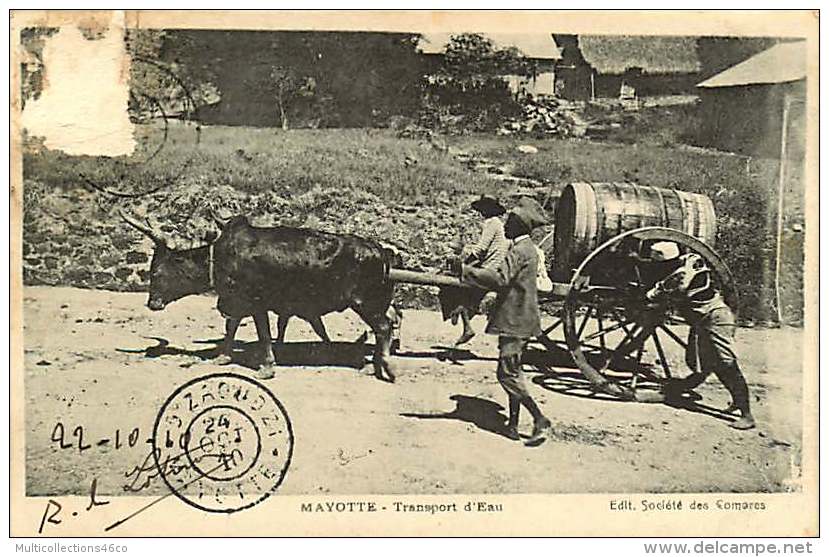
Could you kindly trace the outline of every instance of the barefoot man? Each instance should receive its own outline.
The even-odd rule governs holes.
[[[676,242],[665,241],[652,244],[649,257],[655,263],[665,265],[669,274],[646,294],[650,301],[669,300],[691,327],[686,354],[686,362],[695,372],[686,378],[669,380],[663,388],[667,399],[679,397],[682,393],[698,387],[713,372],[731,394],[732,403],[726,412],[740,411],[740,418],[729,425],[736,429],[752,429],[756,424],[751,412],[748,387],[732,347],[736,326],[735,317],[712,281],[711,272],[701,257],[692,253],[681,255]]]
[[[487,269],[494,269],[502,262],[511,243],[505,236],[502,215],[507,211],[496,199],[485,195],[471,204],[471,208],[484,219],[480,238],[476,244],[465,246],[461,255],[463,262]],[[470,324],[471,317],[476,313],[487,290],[475,288],[450,286],[440,288],[439,298],[445,321],[450,318],[454,326],[460,316],[464,329],[454,346],[460,346],[470,341],[476,335]]]

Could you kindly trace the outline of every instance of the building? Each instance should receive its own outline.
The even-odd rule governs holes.
[[[563,35],[554,35],[556,41],[562,50],[562,57],[556,70],[560,83],[555,84],[560,96],[573,100],[584,100],[600,98],[640,97],[694,94],[699,77],[700,64],[696,52],[696,38],[690,37]]]
[[[806,53],[806,41],[780,43],[735,65],[697,85],[700,95],[700,114],[703,127],[699,140],[704,145],[728,151],[751,155],[776,157],[780,155],[784,126],[786,131],[789,156],[801,155],[805,147]]]
[[[555,67],[561,56],[559,49],[551,34],[547,33],[535,34],[518,34],[482,33],[481,35],[491,40],[496,48],[504,48],[515,47],[532,63],[532,73],[529,77],[512,75],[503,76],[508,83],[511,91],[516,94],[549,95],[554,94],[555,74]],[[418,43],[418,48],[423,55],[433,60],[433,66],[441,63],[446,47],[449,43],[453,34],[447,33],[422,34]]]
[[[593,69],[585,59],[579,45],[579,39],[577,35],[554,34],[554,39],[559,47],[561,55],[554,68],[555,83],[554,88],[556,96],[566,99],[584,101],[593,97],[593,86],[592,77]]]

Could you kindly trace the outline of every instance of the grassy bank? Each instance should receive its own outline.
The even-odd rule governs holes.
[[[195,180],[204,185],[226,186],[245,193],[273,192],[285,196],[301,195],[314,187],[347,191],[358,190],[380,196],[386,201],[413,204],[427,204],[433,195],[490,191],[497,185],[493,181],[477,176],[473,180],[467,171],[426,142],[398,138],[387,130],[362,129],[285,131],[269,128],[225,127],[202,127],[198,133],[193,126],[173,124],[165,141],[161,129],[144,127],[140,131],[142,141],[136,154],[128,158],[72,157],[49,151],[24,156],[24,176],[61,188],[79,186],[78,175],[85,175],[99,184],[121,191],[142,191],[152,185],[171,182],[175,184]]]
[[[210,226],[206,215],[218,209],[247,214],[258,224],[280,223],[362,235],[390,241],[402,248],[407,267],[439,269],[458,241],[471,238],[476,230],[466,204],[479,193],[503,193],[505,186],[486,174],[471,172],[442,149],[436,149],[427,141],[398,138],[389,130],[280,130],[255,128],[205,127],[198,132],[190,126],[172,125],[165,140],[159,128],[142,127],[140,150],[131,159],[111,160],[71,156],[36,148],[24,156],[24,278],[28,284],[57,284],[135,290],[146,288],[148,243],[113,217],[116,205],[150,215],[171,233],[195,240]],[[530,141],[540,149],[536,155],[523,155],[514,148],[525,141],[487,136],[466,136],[448,139],[451,145],[513,167],[512,174],[559,183],[570,181],[627,181],[704,193],[712,197],[719,217],[717,247],[740,280],[741,315],[757,321],[772,313],[772,280],[776,163],[690,149],[566,140]],[[784,290],[787,316],[796,321],[802,313],[802,237],[790,231],[787,235]],[[434,292],[407,286],[400,293],[402,305],[429,307],[434,305]],[[97,192],[88,182],[106,189],[132,193],[163,186],[159,192],[134,199],[119,199]],[[787,227],[802,221],[802,204],[789,205]]]

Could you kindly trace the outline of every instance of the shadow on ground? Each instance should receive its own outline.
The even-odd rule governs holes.
[[[281,345],[272,345],[278,366],[330,366],[362,369],[368,362],[367,358],[373,353],[374,346],[370,344],[341,342],[288,342]],[[156,344],[143,349],[126,349],[116,348],[117,352],[141,354],[148,358],[158,358],[168,356],[184,356],[203,361],[209,361],[219,356],[219,347],[223,339],[219,338],[215,339],[195,340],[195,344],[211,345],[202,349],[188,349],[171,345],[168,339],[160,337],[145,337],[156,341]],[[255,370],[261,361],[259,345],[257,341],[245,342],[235,341],[233,349],[233,363]]]
[[[532,376],[532,382],[549,391],[568,396],[620,403],[629,402],[596,390],[592,383],[577,369],[569,352],[560,347],[547,345],[546,350],[528,349],[523,360],[525,364],[532,367],[528,372]],[[736,421],[736,417],[719,409],[700,403],[703,397],[695,392],[691,391],[676,399],[664,401],[665,405],[675,408],[712,417],[728,422]],[[646,379],[640,379],[636,386],[637,392],[649,392],[656,393],[661,391],[661,385],[657,377]],[[630,383],[630,377],[621,373],[619,380],[626,384]]]
[[[413,351],[397,352],[395,356],[410,358],[435,359],[442,362],[449,362],[455,365],[462,365],[466,361],[488,361],[497,362],[497,358],[480,356],[468,349],[441,345],[435,345],[430,347],[430,351]]]
[[[504,407],[498,403],[472,396],[456,394],[448,397],[456,403],[455,409],[449,412],[434,414],[408,413],[400,413],[402,417],[430,420],[455,420],[472,424],[484,431],[506,437],[506,426],[507,416],[503,413]]]

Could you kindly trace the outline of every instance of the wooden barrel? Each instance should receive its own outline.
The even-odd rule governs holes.
[[[561,279],[568,278],[573,269],[593,250],[608,239],[627,231],[646,226],[658,226],[677,229],[698,239],[713,247],[716,233],[716,219],[713,205],[710,199],[705,195],[627,183],[592,183],[581,182],[569,184],[565,187],[557,204],[555,215],[554,256],[554,274]]]

